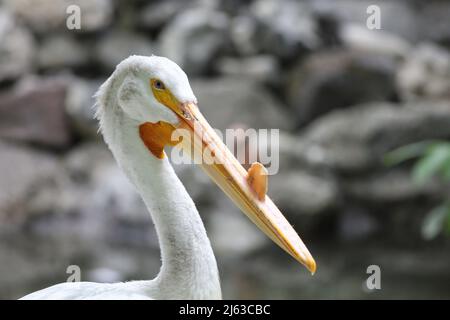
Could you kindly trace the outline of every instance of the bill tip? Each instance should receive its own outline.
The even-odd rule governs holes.
[[[317,267],[316,264],[315,260],[311,258],[310,262],[309,260],[307,266],[306,265],[307,269],[311,272],[311,275],[314,275],[316,272]]]

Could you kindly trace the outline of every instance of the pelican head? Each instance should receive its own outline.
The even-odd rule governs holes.
[[[116,92],[118,104],[129,118],[135,121],[143,123],[147,122],[156,123],[160,120],[174,125],[178,124],[179,120],[175,113],[178,105],[182,103],[196,103],[196,98],[190,86],[187,76],[181,68],[174,62],[164,57],[153,56],[149,57],[136,56],[132,56],[127,59],[123,60],[116,68],[115,74],[119,75],[117,82],[120,86]]]
[[[246,171],[224,144],[199,111],[197,101],[185,72],[175,63],[167,58],[155,56],[148,57],[140,56],[131,56],[120,63],[111,77],[99,90],[99,107],[97,113],[101,128],[103,127],[105,109],[114,100],[126,117],[120,121],[134,123],[140,138],[150,152],[147,156],[162,160],[165,156],[164,147],[169,146],[177,146],[188,152],[191,157],[200,156],[203,160],[201,166],[210,177],[245,214],[268,236],[284,250],[314,273],[316,269],[315,261],[300,238],[275,205],[265,193],[267,189],[267,177],[264,167],[258,163],[253,164],[250,170]],[[174,134],[179,128],[191,134],[188,138],[185,134],[174,140]]]

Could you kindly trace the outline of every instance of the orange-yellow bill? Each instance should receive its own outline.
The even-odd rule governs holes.
[[[255,163],[247,172],[229,150],[204,118],[195,103],[179,103],[168,89],[160,90],[152,86],[153,92],[158,101],[176,113],[180,120],[177,126],[162,122],[154,124],[148,123],[141,125],[140,130],[141,136],[152,153],[160,159],[164,156],[163,149],[165,145],[177,145],[170,138],[175,130],[182,131],[181,136],[183,137],[178,145],[193,158],[201,160],[201,166],[210,177],[245,214],[268,236],[283,249],[307,268],[313,275],[316,270],[316,262],[296,232],[272,201],[266,194],[267,188],[267,178],[266,171],[260,163]]]
[[[191,132],[191,139],[183,138],[180,144],[183,149],[191,153],[192,157],[201,156],[203,160],[201,166],[210,177],[245,214],[268,236],[283,249],[307,268],[313,275],[316,270],[316,262],[298,235],[269,197],[265,195],[267,187],[267,176],[262,178],[260,164],[255,164],[247,172],[225,145],[216,133],[210,126],[199,111],[195,104],[186,104],[181,106],[180,123],[178,127]],[[254,181],[255,185],[251,186]]]

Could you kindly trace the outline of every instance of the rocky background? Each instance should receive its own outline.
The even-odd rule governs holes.
[[[225,298],[450,298],[450,238],[441,235],[432,241],[423,240],[420,231],[425,213],[447,196],[450,188],[437,180],[418,187],[410,178],[411,163],[387,168],[382,160],[386,152],[409,143],[433,139],[450,139],[450,1],[281,0],[210,1],[28,0],[0,0],[0,298],[17,298],[27,293],[68,279],[67,266],[80,265],[82,280],[104,282],[154,278],[160,268],[159,249],[152,223],[139,197],[118,168],[97,132],[97,123],[93,120],[92,95],[120,61],[131,54],[160,54],[175,60],[188,74],[203,111],[213,126],[222,129],[237,126],[281,129],[280,150],[281,154],[280,173],[269,178],[269,193],[290,220],[317,259],[318,273],[313,277],[266,238],[218,191],[198,169],[188,165],[175,167],[197,205],[204,220],[218,260]],[[381,290],[368,291],[365,285],[367,267],[373,263],[382,267]],[[81,7],[81,30],[66,29],[66,7],[72,3]],[[367,7],[373,3],[381,7],[381,31],[366,28]]]

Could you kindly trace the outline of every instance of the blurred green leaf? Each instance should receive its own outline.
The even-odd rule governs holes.
[[[447,203],[434,208],[425,218],[422,225],[422,230],[421,230],[423,238],[430,240],[435,238],[443,230],[444,224],[448,218],[450,214],[450,205]]]
[[[444,179],[444,180],[449,181],[450,181],[450,161],[448,161],[445,165],[442,171],[442,175]]]
[[[383,161],[386,164],[384,165],[393,166],[403,162],[420,156],[424,154],[424,153],[431,145],[436,142],[430,141],[423,141],[407,145],[394,150],[388,153],[384,156]]]
[[[446,143],[438,143],[429,148],[426,153],[415,165],[412,173],[414,181],[418,183],[423,183],[427,181],[434,175],[440,171],[444,172],[443,171],[450,161],[450,144]]]
[[[412,172],[412,177],[415,182],[421,184],[426,182],[435,175],[438,174],[446,181],[450,181],[450,142],[446,141],[424,141],[404,146],[392,151],[385,155],[383,160],[386,165],[392,166],[414,158],[418,158],[414,165]],[[448,201],[439,206],[434,208],[425,218],[423,222],[421,231],[423,238],[430,240],[434,238],[442,232],[450,235],[450,199]]]

